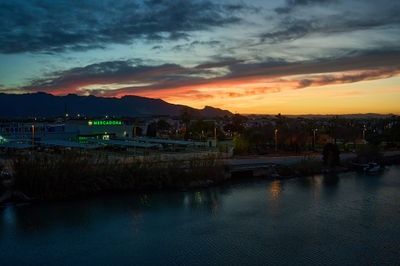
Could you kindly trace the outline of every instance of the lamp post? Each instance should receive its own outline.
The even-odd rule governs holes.
[[[34,146],[34,136],[35,128],[33,124],[32,127],[32,150]]]
[[[316,131],[318,131],[318,129],[313,129],[313,150],[315,150],[316,136]]]
[[[363,125],[363,139],[365,143],[365,137],[366,127],[367,126]]]
[[[275,129],[274,133],[275,137],[275,152],[277,152],[277,143],[278,145],[277,141],[277,137],[278,129]]]

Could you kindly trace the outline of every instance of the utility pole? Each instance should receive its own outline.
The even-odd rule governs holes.
[[[277,140],[278,142],[277,137],[278,129],[275,129],[274,133],[275,131],[275,152],[277,152],[278,143]]]
[[[136,158],[136,126],[134,126],[134,132],[133,130],[134,136],[134,145],[135,143],[134,150],[134,155]]]

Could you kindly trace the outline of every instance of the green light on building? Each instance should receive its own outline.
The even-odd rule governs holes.
[[[88,121],[88,125],[91,126],[100,126],[117,125],[122,125],[122,121],[113,120],[109,121],[101,120],[95,120],[93,121]]]
[[[97,137],[89,136],[78,136],[78,140],[85,140],[90,139],[94,139]]]

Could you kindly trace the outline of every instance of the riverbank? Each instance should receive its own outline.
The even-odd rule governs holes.
[[[204,159],[174,160],[160,162],[154,161],[137,161],[129,163],[116,161],[110,161],[105,158],[82,158],[72,153],[62,155],[52,156],[45,156],[23,157],[13,160],[13,175],[9,177],[2,177],[0,189],[0,204],[10,201],[44,200],[71,198],[111,192],[126,191],[136,191],[170,189],[175,190],[187,190],[202,187],[215,186],[229,181],[252,178],[275,179],[282,179],[307,176],[326,173],[338,173],[356,170],[352,165],[352,158],[348,158],[342,161],[340,165],[335,167],[326,167],[318,156],[298,158],[293,162],[293,158],[280,158],[293,163],[260,163],[260,161],[266,158],[250,159],[257,164],[254,168],[243,167],[243,162],[248,163],[250,161],[227,161],[212,157]],[[400,154],[390,154],[390,156],[383,156],[381,165],[400,164]],[[235,162],[240,168],[234,168]]]
[[[19,157],[12,161],[12,175],[7,180],[7,190],[13,192],[8,195],[15,195],[16,192],[21,193],[32,199],[39,200],[46,200],[76,197],[112,191],[137,190],[182,189],[190,187],[205,186],[223,181],[225,170],[224,165],[214,157],[200,159],[159,161],[135,161],[128,163],[116,160],[111,160],[101,157],[83,157],[71,152],[60,155],[39,155]],[[11,199],[3,197],[3,201]]]

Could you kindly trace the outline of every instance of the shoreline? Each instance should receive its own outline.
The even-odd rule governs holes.
[[[271,164],[265,167],[263,171],[256,171],[256,173],[248,171],[242,171],[230,172],[229,165],[220,161],[213,161],[213,165],[203,167],[198,169],[194,168],[194,172],[199,172],[195,174],[202,174],[198,170],[205,170],[208,175],[197,177],[193,179],[188,179],[192,173],[185,173],[187,169],[174,169],[173,174],[184,177],[184,182],[170,183],[159,183],[159,180],[153,178],[154,183],[150,183],[134,186],[131,185],[115,187],[111,186],[92,191],[83,191],[71,194],[47,196],[47,194],[36,197],[17,187],[10,189],[12,182],[8,181],[11,184],[3,185],[3,191],[0,197],[0,207],[4,207],[10,204],[17,204],[31,202],[42,202],[54,200],[66,200],[84,198],[95,196],[119,193],[124,192],[141,192],[164,191],[188,191],[201,188],[214,187],[228,184],[231,182],[244,182],[247,180],[281,180],[295,178],[302,178],[313,175],[330,173],[334,174],[346,172],[357,171],[352,166],[350,160],[341,161],[341,165],[331,168],[324,166],[322,162],[314,159],[310,160],[303,159],[302,161],[290,164]],[[400,164],[400,155],[396,154],[391,156],[383,156],[381,164],[385,166]],[[213,174],[210,175],[210,170],[214,170]],[[166,178],[171,177],[167,175]]]

